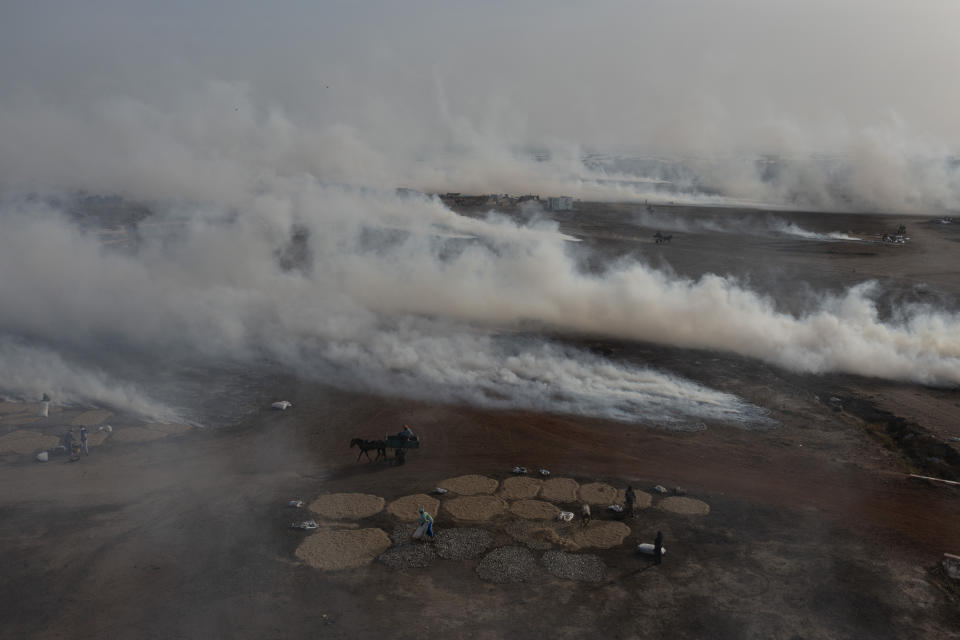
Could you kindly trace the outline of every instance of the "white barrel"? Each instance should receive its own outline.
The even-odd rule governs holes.
[[[40,407],[40,417],[48,417],[49,407],[49,401],[42,401]]]

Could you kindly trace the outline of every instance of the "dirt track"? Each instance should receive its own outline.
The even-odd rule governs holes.
[[[958,593],[930,571],[944,551],[960,551],[960,490],[906,478],[925,463],[866,421],[862,403],[877,405],[946,440],[959,412],[959,392],[877,382],[849,376],[800,376],[727,355],[583,338],[574,341],[618,359],[666,369],[765,406],[782,427],[759,432],[712,424],[703,432],[677,433],[578,417],[487,411],[336,392],[301,380],[267,379],[256,392],[263,408],[280,393],[296,407],[288,412],[258,411],[231,428],[191,432],[137,444],[110,441],[76,464],[57,459],[45,465],[11,455],[0,465],[0,571],[0,621],[9,637],[121,637],[125,638],[286,637],[305,633],[327,637],[543,637],[928,637],[960,637]],[[631,522],[632,540],[650,541],[662,529],[670,553],[659,568],[626,546],[599,552],[610,578],[597,586],[545,576],[536,585],[483,583],[474,570],[478,561],[438,561],[427,569],[399,571],[378,564],[325,574],[298,562],[294,552],[305,534],[287,528],[301,514],[284,506],[291,497],[309,501],[326,492],[368,492],[389,500],[434,488],[442,479],[474,472],[503,480],[517,464],[586,482],[604,481],[649,492],[656,483],[709,503],[710,515],[695,518],[646,508]],[[653,245],[646,230],[631,231],[603,221],[609,208],[600,207],[596,235],[565,222],[563,229],[613,255],[624,250],[671,262],[678,271],[735,270],[774,254],[786,256],[781,278],[802,267],[812,283],[839,286],[861,274],[928,282],[937,296],[956,296],[960,282],[952,235],[914,222],[913,245],[844,248],[841,243],[807,243],[792,252],[771,240],[678,233],[670,246]],[[403,467],[354,461],[348,440],[395,432],[407,423],[425,440]],[[796,216],[799,223],[825,231],[871,229],[884,221],[862,217]],[[394,521],[384,512],[355,524],[389,530]],[[890,401],[900,394],[914,398],[909,404]],[[437,527],[453,526],[440,514]]]

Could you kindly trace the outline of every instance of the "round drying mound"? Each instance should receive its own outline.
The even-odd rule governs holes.
[[[367,564],[390,547],[390,540],[385,532],[376,528],[353,530],[319,530],[305,539],[296,550],[296,556],[312,567],[323,570],[336,570],[358,567]]]
[[[540,550],[547,550],[559,546],[566,549],[575,550],[579,548],[571,539],[560,534],[569,529],[569,526],[564,527],[554,523],[538,522],[522,520],[510,522],[504,529],[514,539],[530,548]]]
[[[368,517],[379,513],[382,509],[385,502],[383,498],[372,494],[352,493],[334,493],[320,496],[309,505],[310,510],[325,518],[336,519],[356,519]]]
[[[0,452],[23,454],[30,454],[45,449],[55,447],[59,442],[58,437],[45,435],[36,432],[24,430],[17,430],[0,437]]]
[[[543,485],[543,481],[539,479],[519,476],[506,478],[502,483],[500,494],[503,498],[511,500],[532,498],[536,497]]]
[[[545,481],[542,486],[540,494],[541,498],[555,502],[566,503],[576,502],[577,500],[579,485],[576,481],[566,478],[553,478]]]
[[[444,509],[456,520],[479,522],[488,520],[503,513],[506,508],[506,503],[498,497],[486,495],[466,496],[452,499],[444,503]]]
[[[613,504],[622,504],[624,501],[624,491],[619,490],[608,484],[599,482],[584,485],[580,487],[579,492],[580,500],[592,505],[600,505],[605,506]]]
[[[635,491],[636,496],[635,507],[637,509],[642,509],[650,507],[652,503],[653,498],[651,494],[640,491]],[[624,499],[625,502],[625,496]]]
[[[510,511],[515,515],[522,518],[534,520],[551,520],[555,519],[559,510],[551,503],[538,500],[520,500],[511,504]]]
[[[439,486],[457,494],[462,495],[492,494],[497,488],[499,484],[497,480],[492,478],[480,475],[466,475],[444,480]]]
[[[126,427],[128,428],[116,429],[113,433],[113,439],[117,441],[130,443],[151,441],[167,437],[165,433],[140,427]]]
[[[669,512],[688,515],[706,515],[710,513],[710,508],[708,504],[702,501],[691,498],[674,496],[666,498],[660,502],[658,506],[662,509]]]
[[[586,528],[574,534],[574,541],[579,547],[610,548],[621,545],[631,532],[628,526],[620,522],[611,522],[593,522]]]
[[[479,563],[476,570],[481,579],[496,583],[527,582],[539,577],[540,571],[536,560],[529,550],[516,546],[508,546],[493,550],[485,556]]]
[[[402,497],[392,502],[387,506],[387,510],[390,514],[399,519],[405,521],[413,521],[419,519],[419,507],[423,508],[432,515],[436,515],[439,504],[438,500],[425,494],[415,494],[408,496]]]
[[[93,447],[98,446],[102,444],[107,440],[110,435],[110,433],[103,431],[95,431],[91,432],[88,432],[88,446]]]
[[[430,545],[426,544],[409,544],[389,549],[379,556],[378,560],[387,566],[394,569],[417,568],[423,568],[429,566],[436,558],[436,553]]]
[[[396,525],[390,534],[391,541],[395,545],[409,544],[413,541],[412,536],[418,527],[418,523],[405,523]]]
[[[570,580],[596,582],[602,581],[605,577],[606,571],[606,566],[598,556],[591,554],[577,554],[558,551],[547,551],[542,558],[542,563],[549,573],[557,577]]]
[[[91,426],[100,424],[113,415],[112,412],[104,410],[94,410],[92,411],[87,411],[80,414],[73,419],[73,424],[80,426]]]
[[[437,531],[435,544],[436,550],[440,557],[452,560],[463,560],[477,557],[486,551],[494,543],[494,536],[487,530],[476,528],[455,528],[451,529],[442,529]]]

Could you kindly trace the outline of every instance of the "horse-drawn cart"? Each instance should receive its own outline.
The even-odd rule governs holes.
[[[405,463],[406,449],[412,449],[419,448],[421,441],[415,437],[411,438],[398,435],[388,436],[381,440],[367,440],[360,438],[355,438],[351,440],[350,447],[355,447],[359,448],[360,452],[357,457],[358,463],[362,456],[366,455],[368,461],[377,461],[382,458],[387,459],[387,449],[394,449],[394,455],[397,465]],[[369,451],[376,451],[376,459],[370,458]]]
[[[397,464],[401,465],[405,463],[406,449],[415,449],[420,447],[420,439],[416,437],[412,438],[405,438],[398,435],[387,436],[385,439],[385,445],[387,449],[394,449],[394,456]]]

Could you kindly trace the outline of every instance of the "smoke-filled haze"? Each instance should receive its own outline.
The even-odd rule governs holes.
[[[960,384],[960,318],[948,310],[915,307],[881,318],[868,282],[793,315],[724,273],[689,281],[638,263],[619,264],[600,275],[581,273],[555,223],[518,224],[492,212],[486,219],[458,217],[435,198],[395,191],[562,194],[597,200],[664,200],[924,213],[960,210],[959,38],[960,6],[950,2],[771,3],[745,2],[277,3],[34,2],[0,8],[0,302],[0,388],[26,396],[51,389],[63,399],[100,401],[155,415],[174,411],[152,396],[148,383],[118,383],[96,360],[105,351],[185,361],[279,362],[297,373],[346,387],[495,406],[519,406],[693,428],[703,420],[763,425],[763,413],[739,399],[663,372],[625,367],[530,335],[529,326],[690,347],[727,350],[802,372],[838,371],[934,384]],[[134,228],[92,229],[75,215],[87,198],[117,195],[149,212]],[[803,235],[786,223],[772,231]]]

